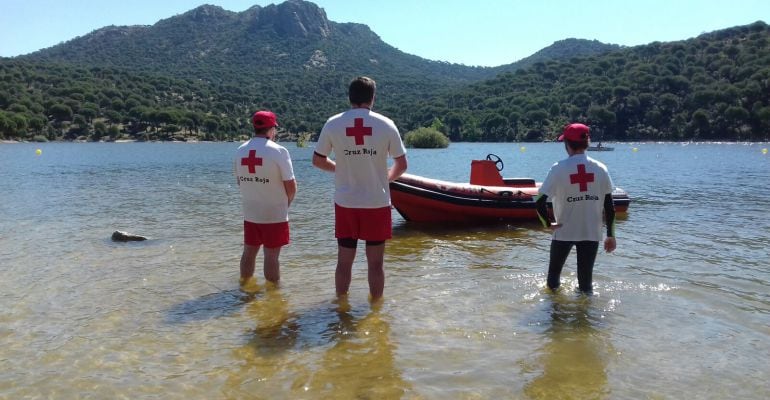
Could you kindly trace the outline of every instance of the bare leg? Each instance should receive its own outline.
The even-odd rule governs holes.
[[[336,291],[338,296],[347,294],[350,286],[352,274],[352,267],[356,253],[356,249],[338,246],[338,258],[335,276]]]
[[[266,280],[275,284],[277,284],[280,278],[280,271],[279,258],[281,247],[271,248],[265,247],[264,256],[264,275]]]
[[[377,245],[366,245],[366,253],[368,268],[368,280],[372,301],[379,299],[383,295],[385,279],[384,272],[384,260],[385,244],[384,243]]]
[[[256,246],[244,245],[242,256],[240,262],[240,275],[243,281],[253,276],[255,268],[255,260],[259,250],[261,246]]]

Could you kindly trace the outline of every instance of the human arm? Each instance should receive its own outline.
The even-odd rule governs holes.
[[[240,180],[238,176],[237,170],[238,166],[237,159],[234,159],[233,162],[233,175],[236,181],[237,186],[240,186]]]
[[[537,215],[540,221],[544,227],[549,228],[557,228],[562,226],[551,221],[550,220],[549,213],[547,207],[547,195],[541,193],[536,200],[536,209]]]
[[[293,168],[293,163],[290,155],[287,149],[279,146],[280,157],[278,159],[278,166],[285,193],[287,197],[287,202],[290,206],[297,192],[297,184]]]
[[[336,162],[330,159],[329,156],[332,152],[334,147],[329,132],[334,129],[329,127],[330,125],[328,121],[327,122],[322,129],[312,157],[312,165],[324,171],[335,173],[336,169]]]
[[[395,125],[391,120],[388,120],[389,126],[388,132],[389,136],[388,151],[389,156],[393,159],[393,165],[388,169],[387,178],[390,183],[398,179],[408,169],[408,162],[406,156],[406,150],[397,127]]]
[[[536,199],[536,211],[539,219],[544,227],[554,229],[560,228],[561,224],[555,223],[555,215],[552,221],[547,205],[549,196],[552,197],[560,192],[555,186],[554,171],[557,167],[558,163],[552,164],[552,166],[543,182],[538,189],[538,196]]]
[[[317,152],[314,152],[312,162],[313,166],[325,171],[334,173],[336,170],[336,163],[328,158],[328,156],[325,156]]]
[[[401,155],[403,156],[393,158],[394,163],[388,171],[388,181],[392,182],[399,178],[408,168],[408,164],[407,160],[406,155]]]
[[[288,203],[290,206],[296,194],[297,190],[297,186],[296,179],[293,179],[289,180],[283,181],[284,188],[288,199]]]
[[[606,193],[604,200],[604,205],[605,221],[607,229],[606,236],[607,236],[604,241],[604,248],[606,252],[610,253],[616,249],[615,228],[615,211],[611,193]]]

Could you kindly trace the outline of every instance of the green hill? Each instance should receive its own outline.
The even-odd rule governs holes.
[[[406,100],[421,98],[445,88],[493,77],[496,72],[490,68],[474,67],[427,60],[404,53],[385,43],[365,25],[328,21],[324,11],[313,3],[297,0],[290,0],[280,4],[263,7],[255,6],[241,13],[230,12],[216,6],[204,5],[183,14],[162,20],[151,26],[107,27],[59,45],[19,58],[33,63],[56,63],[88,68],[99,67],[139,73],[142,78],[152,75],[199,82],[213,93],[226,107],[211,106],[210,113],[229,118],[242,118],[255,108],[271,108],[279,114],[286,128],[291,131],[318,130],[324,119],[346,106],[346,85],[353,77],[365,74],[376,78],[380,95],[379,106]],[[177,107],[186,108],[191,106],[183,103]]]
[[[437,117],[443,122],[447,135],[454,141],[533,141],[552,140],[566,123],[578,121],[588,123],[593,128],[593,137],[599,140],[770,140],[770,27],[762,21],[753,24],[713,32],[688,40],[631,47],[593,57],[576,57],[566,61],[536,62],[530,67],[457,89],[436,99],[408,104],[395,111],[406,127],[427,126]]]
[[[0,134],[2,138],[97,139],[122,137],[163,140],[189,138],[221,140],[249,134],[248,117],[255,109],[266,108],[278,113],[285,136],[308,132],[316,134],[327,117],[346,108],[346,85],[353,76],[370,75],[378,81],[378,109],[391,116],[404,132],[441,120],[452,140],[547,140],[567,120],[586,121],[606,139],[754,139],[766,137],[767,87],[768,27],[763,23],[733,28],[686,41],[625,48],[577,38],[560,41],[516,63],[491,68],[467,66],[423,59],[387,45],[365,25],[327,21],[324,10],[307,1],[289,0],[278,5],[256,6],[237,14],[208,4],[149,26],[106,27],[45,50],[14,58],[0,58]]]

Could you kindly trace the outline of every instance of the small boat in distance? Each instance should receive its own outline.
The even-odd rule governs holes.
[[[410,174],[405,174],[390,184],[391,198],[393,206],[406,221],[436,223],[447,222],[474,223],[507,221],[534,222],[538,221],[535,203],[540,183],[531,178],[511,178],[503,179],[500,172],[503,168],[503,161],[495,154],[488,154],[486,160],[472,160],[470,183],[442,181]],[[629,195],[621,188],[615,188],[612,193],[613,202],[617,213],[625,213],[630,203]],[[552,209],[549,201],[548,208]]]
[[[603,146],[601,142],[597,142],[599,143],[595,146],[590,146],[586,149],[589,151],[613,151],[614,149],[614,147],[609,147]]]

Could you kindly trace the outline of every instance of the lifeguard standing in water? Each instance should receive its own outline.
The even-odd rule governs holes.
[[[377,300],[382,296],[384,288],[384,261],[385,241],[391,238],[392,228],[389,183],[403,174],[407,168],[406,152],[398,130],[392,120],[371,110],[374,103],[376,83],[368,77],[358,77],[349,84],[349,98],[351,109],[328,119],[321,131],[313,158],[313,165],[321,169],[335,174],[335,236],[338,242],[338,256],[335,278],[336,294],[341,297],[348,293],[358,239],[366,241],[366,253],[368,268],[368,278],[371,300]],[[392,167],[388,168],[388,156],[394,159]],[[335,157],[334,161],[327,158],[333,150]]]
[[[592,272],[598,249],[598,244],[601,239],[602,209],[606,226],[606,237],[604,241],[604,248],[608,253],[615,250],[616,244],[614,228],[615,212],[612,197],[612,182],[606,166],[598,161],[586,156],[585,152],[589,144],[589,127],[583,124],[575,123],[567,125],[558,140],[565,142],[565,149],[569,157],[554,164],[539,190],[540,195],[536,202],[538,215],[544,226],[554,229],[551,245],[547,284],[551,290],[556,290],[560,285],[560,274],[572,247],[576,246],[578,283],[580,292],[592,294]],[[552,199],[554,222],[550,221],[546,203],[548,198]]]
[[[290,155],[287,149],[274,142],[277,124],[275,113],[268,111],[258,111],[251,116],[255,136],[238,148],[234,160],[234,173],[241,193],[244,222],[244,247],[240,263],[240,288],[247,292],[255,292],[258,288],[254,277],[255,261],[260,247],[264,246],[264,276],[267,281],[277,284],[280,278],[279,256],[282,246],[289,243],[288,209],[297,191],[297,187]]]

